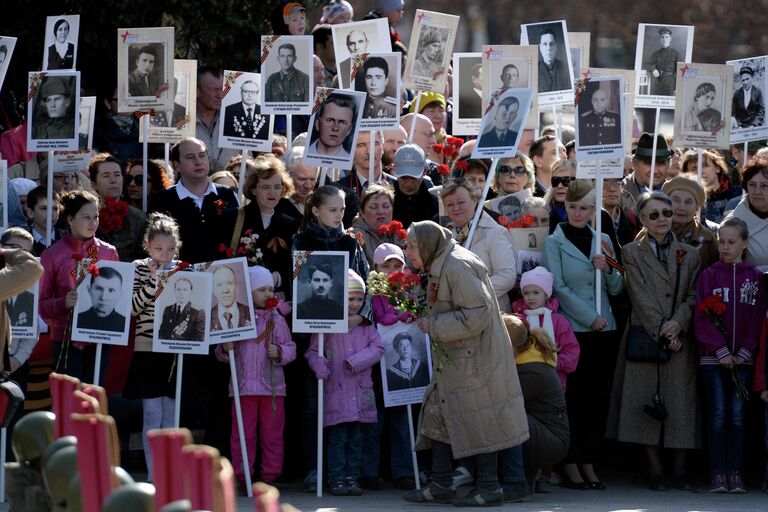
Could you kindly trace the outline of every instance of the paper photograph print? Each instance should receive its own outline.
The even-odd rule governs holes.
[[[526,228],[510,229],[509,233],[512,239],[512,244],[516,260],[516,271],[521,274],[538,266],[542,265],[542,257],[544,240],[549,236],[549,231],[547,227],[541,228]]]
[[[144,115],[140,119],[139,142],[143,143],[144,135],[144,123],[149,122],[148,131],[148,143],[165,143],[174,144],[184,138],[195,136],[197,84],[197,61],[177,59],[174,62],[174,77],[172,90],[173,94],[173,107],[165,110],[155,110],[154,115]]]
[[[621,96],[625,115],[625,121],[623,125],[625,146],[625,153],[631,153],[632,147],[632,116],[634,112],[635,100],[634,92],[636,75],[633,70],[605,68],[582,68],[577,81],[581,80],[590,79],[594,77],[622,77],[624,89]]]
[[[151,109],[160,110],[168,110],[173,108],[174,48],[174,27],[158,27],[156,28],[119,28],[117,37],[118,59],[118,107],[121,112],[146,111]]]
[[[733,97],[732,86],[733,66],[727,65],[686,63],[678,63],[678,81],[676,101],[673,145],[680,147],[701,147],[717,149],[729,149],[731,106]]]
[[[96,261],[94,265],[98,268],[98,272],[86,272],[85,277],[77,288],[78,295],[74,310],[72,340],[79,341],[101,343],[116,345],[127,345],[130,328],[131,307],[134,273],[134,265],[130,263],[110,261]]]
[[[95,117],[96,97],[80,97],[80,106],[78,116],[78,149],[75,151],[55,151],[52,166],[54,172],[68,172],[85,171],[93,154],[92,151],[93,132]]]
[[[521,45],[538,45],[538,107],[573,104],[574,95],[573,90],[573,68],[571,62],[570,45],[565,21],[554,21],[521,25]]]
[[[219,130],[219,147],[251,150],[261,152],[271,152],[272,144],[271,138],[273,126],[273,117],[263,113],[260,105],[261,95],[261,79],[259,74],[226,70],[224,74],[224,82],[222,96],[223,122],[220,115]]]
[[[730,143],[739,143],[768,138],[768,127],[765,114],[766,70],[767,56],[727,61],[727,64],[733,66],[732,83],[733,93],[731,105],[731,117],[730,121],[731,131]]]
[[[331,25],[339,85],[340,89],[350,89],[349,79],[352,67],[352,58],[353,54],[392,52],[388,21],[385,17],[378,19]]]
[[[11,335],[13,339],[32,338],[37,338],[38,334],[38,304],[39,282],[32,287],[6,300],[6,310],[9,317],[11,329]]]
[[[483,112],[487,107],[489,99],[499,91],[504,89],[529,87],[533,89],[534,93],[529,112],[525,119],[525,128],[534,129],[538,127],[537,85],[538,71],[538,50],[536,46],[520,46],[504,45],[490,46],[483,46],[482,59]]]
[[[568,36],[570,47],[571,63],[573,71],[574,80],[578,80],[580,76],[580,69],[589,67],[590,63],[590,43],[591,33],[587,32],[569,32]]]
[[[380,364],[385,407],[391,407],[412,404],[421,404],[424,397],[424,392],[431,379],[431,348],[428,336],[420,330],[415,323],[405,323],[399,322],[389,326],[379,325],[378,330],[385,348],[385,352]]]
[[[49,70],[76,70],[76,62],[80,15],[62,15],[60,16],[47,16],[46,21],[43,61],[41,69],[44,71]]]
[[[409,52],[406,61],[404,86],[419,91],[444,93],[447,79],[447,71],[449,67],[460,17],[426,10],[417,9],[415,15],[410,41],[410,47],[416,51]]]
[[[399,125],[400,114],[401,52],[391,52],[389,53],[378,53],[358,54],[352,57],[351,85],[354,90],[366,94],[359,130],[378,130],[397,129]]]
[[[366,94],[361,92],[327,88],[317,88],[315,102],[309,125],[309,140],[304,156],[304,162],[308,165],[324,166],[348,170],[352,168],[353,157]]]
[[[347,272],[349,267],[349,253],[345,251],[293,251],[293,295],[295,305],[293,309],[293,332],[319,333],[348,332]]]
[[[485,207],[505,217],[509,221],[514,221],[523,217],[522,209],[522,205],[532,194],[530,188],[524,188],[523,190],[492,199],[485,202]],[[510,162],[502,162],[498,169],[498,180],[501,181],[505,179],[505,175],[508,176],[515,173],[516,167],[522,167],[514,165],[516,159],[510,159]],[[528,179],[524,175],[522,179]]]
[[[471,53],[453,53],[453,71],[452,84],[453,100],[452,133],[456,135],[475,135],[479,132],[482,118],[482,59],[480,51]]]
[[[524,128],[524,122],[529,110],[533,96],[533,88],[517,88],[500,91],[491,99],[483,119],[479,138],[472,154],[472,158],[489,158],[512,157],[515,153]]]
[[[153,352],[188,354],[207,354],[210,329],[210,321],[212,276],[209,272],[171,271],[163,275],[159,292],[155,299],[155,313],[153,329]]]
[[[46,72],[29,72],[28,91],[27,98],[28,102],[27,147],[28,151],[77,151],[79,142],[78,123],[80,80],[80,73],[76,71],[60,71]]]
[[[261,85],[263,92],[263,112],[267,114],[310,114],[314,90],[313,77],[313,36],[261,36]]]
[[[17,39],[16,37],[0,36],[0,90],[2,90],[2,86],[11,60]]]
[[[626,121],[623,102],[624,85],[622,77],[600,77],[594,76],[577,82],[576,89],[576,152],[577,160],[606,160],[623,158],[625,153],[624,126]]]
[[[675,108],[675,93],[677,81],[677,62],[690,62],[692,54],[694,30],[694,26],[645,24],[641,23],[638,27],[638,34],[635,64],[635,70],[637,74],[636,106],[643,108],[664,108],[671,109]]]
[[[253,305],[250,282],[247,269],[247,260],[243,257],[195,265],[197,269],[212,274],[212,291],[210,317],[210,329],[209,344],[214,344],[252,339],[257,336],[256,325],[253,315]]]

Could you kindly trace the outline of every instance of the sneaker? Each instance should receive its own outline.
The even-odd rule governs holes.
[[[346,477],[345,482],[346,488],[350,496],[360,496],[363,494],[362,489],[358,483],[357,480],[351,477]]]
[[[453,480],[452,489],[456,489],[462,486],[470,484],[475,481],[469,470],[462,466],[458,466],[453,474]]]
[[[489,493],[490,492],[482,492],[475,488],[463,497],[457,497],[452,501],[452,505],[458,507],[482,507],[501,506],[504,502],[504,495],[500,487],[497,491]]]
[[[728,484],[728,488],[730,493],[738,494],[742,494],[747,492],[746,487],[743,482],[740,475],[740,471],[735,471],[729,474],[727,478]]]
[[[350,494],[345,481],[343,480],[336,480],[331,482],[330,489],[330,493],[335,496],[347,496]]]
[[[712,478],[710,490],[709,493],[725,493],[729,492],[726,476],[724,473],[716,473]]]
[[[317,473],[315,469],[311,469],[308,473],[303,482],[303,492],[317,492]]]
[[[502,488],[503,497],[505,503],[512,503],[529,502],[533,501],[533,496],[528,486],[526,481],[519,481],[502,484]]]

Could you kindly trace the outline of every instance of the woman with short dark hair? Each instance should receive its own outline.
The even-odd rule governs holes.
[[[768,222],[765,221],[768,217],[768,163],[758,160],[746,165],[742,178],[742,187],[747,195],[729,215],[740,219],[747,224],[749,232],[749,243],[745,260],[763,272],[768,272]]]

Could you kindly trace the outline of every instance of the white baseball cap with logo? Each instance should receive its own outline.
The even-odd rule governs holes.
[[[405,177],[420,178],[423,176],[426,163],[424,152],[419,146],[412,144],[406,144],[397,150],[394,157],[394,175],[397,177]]]

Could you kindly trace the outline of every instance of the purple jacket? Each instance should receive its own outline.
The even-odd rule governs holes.
[[[406,311],[404,312],[399,311],[393,306],[389,302],[387,297],[378,295],[372,297],[371,302],[373,310],[373,318],[375,323],[388,326],[400,321],[407,323],[412,322],[415,318],[411,313]]]
[[[747,363],[751,364],[759,338],[766,310],[766,292],[761,273],[747,262],[727,263],[721,260],[709,267],[700,274],[697,285],[695,317],[695,333],[699,341],[699,355],[701,364],[718,364],[718,360],[729,355],[740,356]],[[712,295],[721,295],[727,311],[721,316],[721,321],[728,334],[727,338],[715,325],[707,314],[701,311],[698,306],[703,300]]]
[[[291,333],[284,318],[275,311],[274,318],[274,343],[279,347],[281,354],[281,359],[273,363],[267,354],[267,339],[262,340],[257,343],[256,339],[235,342],[235,362],[239,394],[245,396],[271,396],[273,384],[276,396],[286,396],[286,389],[283,366],[296,359],[296,345],[291,339]],[[265,330],[270,311],[262,309],[255,309],[257,332],[261,335]],[[229,354],[219,345],[216,349],[216,358],[223,362],[228,362]],[[233,396],[232,387],[230,383],[230,396]],[[274,369],[270,376],[270,368]]]
[[[318,334],[312,334],[310,347],[304,355],[318,379],[324,379],[324,410],[323,425],[328,426],[348,422],[376,423],[377,413],[371,375],[371,367],[382,359],[384,347],[377,329],[374,325],[361,325],[346,333],[325,334],[324,357],[318,356]]]

